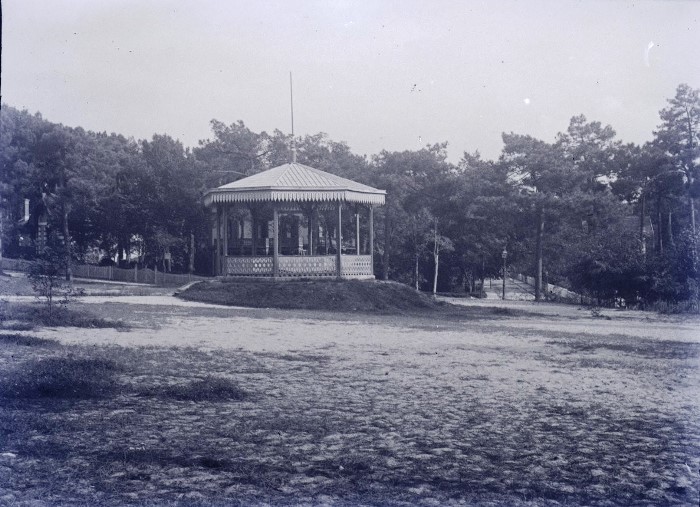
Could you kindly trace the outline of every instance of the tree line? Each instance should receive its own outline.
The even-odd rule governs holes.
[[[652,141],[639,145],[621,142],[612,127],[578,115],[550,142],[517,133],[503,133],[503,149],[497,160],[484,160],[478,152],[464,154],[456,165],[448,161],[447,143],[432,144],[416,151],[382,152],[370,157],[357,155],[343,142],[336,142],[323,133],[295,138],[298,162],[386,190],[388,203],[376,211],[376,248],[375,271],[381,278],[396,280],[423,290],[464,291],[478,294],[486,278],[501,275],[504,254],[510,270],[535,277],[536,299],[548,298],[547,284],[557,284],[605,302],[625,301],[627,305],[643,305],[657,301],[698,301],[698,237],[695,208],[700,189],[697,177],[700,164],[700,91],[681,84],[662,110]],[[153,266],[168,256],[175,271],[211,273],[211,212],[203,207],[202,194],[209,189],[290,161],[292,136],[277,130],[271,133],[252,131],[241,121],[228,125],[216,120],[211,121],[212,136],[191,149],[166,134],[142,140],[55,124],[28,112],[3,104],[0,114],[2,252],[7,257],[34,257],[37,253],[34,242],[41,220],[46,220],[47,241],[69,246],[66,252],[73,261],[126,263],[135,251],[141,266]],[[30,220],[25,220],[24,199],[30,199]]]

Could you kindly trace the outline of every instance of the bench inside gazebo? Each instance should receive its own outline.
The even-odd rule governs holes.
[[[213,214],[212,238],[215,249],[214,265],[217,276],[294,278],[308,277],[374,278],[373,267],[374,236],[373,229],[373,208],[385,203],[385,191],[381,190],[298,163],[288,163],[208,191],[204,198],[205,205],[212,208]]]

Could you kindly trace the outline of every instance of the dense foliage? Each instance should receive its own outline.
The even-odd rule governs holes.
[[[504,248],[509,269],[535,277],[537,298],[548,297],[547,284],[558,284],[605,302],[624,301],[629,305],[658,301],[697,301],[699,276],[695,207],[700,191],[699,176],[700,91],[680,84],[675,95],[660,112],[660,123],[652,141],[642,146],[621,143],[612,128],[578,115],[571,122],[551,143],[517,133],[503,133],[503,151],[497,161],[483,160],[478,153],[465,153],[457,165],[448,162],[446,142],[415,151],[383,152],[369,158],[353,154],[348,146],[320,134],[295,139],[299,162],[387,190],[387,205],[376,212],[376,272],[383,278],[394,279],[424,289],[477,292],[485,277],[500,275]],[[126,262],[135,251],[140,265],[151,266],[170,256],[174,270],[206,273],[211,270],[210,217],[201,200],[205,190],[289,161],[291,137],[277,130],[272,133],[250,131],[242,121],[229,125],[212,120],[212,137],[189,149],[168,135],[154,135],[151,140],[133,140],[117,134],[97,133],[51,123],[40,116],[3,105],[0,115],[0,144],[3,256],[33,258],[39,220],[48,222],[48,244],[69,242],[72,259],[84,262]],[[24,199],[30,200],[29,221],[24,218]]]

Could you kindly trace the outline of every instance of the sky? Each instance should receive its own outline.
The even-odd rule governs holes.
[[[387,151],[416,150],[433,143],[448,142],[449,158],[456,163],[465,151],[479,151],[485,159],[497,159],[502,147],[501,132],[516,132],[552,142],[576,114],[613,126],[622,142],[642,143],[651,139],[659,121],[658,114],[681,82],[700,89],[700,1],[610,1],[326,0],[2,0],[2,103],[40,113],[49,121],[96,131],[115,132],[138,139],[150,139],[153,134],[169,134],[191,147],[212,136],[209,122],[213,119],[229,124],[241,120],[254,132],[291,131],[289,73],[293,72],[294,124],[296,135],[327,133],[332,140],[346,142],[355,153],[371,155]]]

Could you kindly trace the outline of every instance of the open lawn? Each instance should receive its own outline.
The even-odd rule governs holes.
[[[474,306],[458,316],[343,314],[305,310],[275,310],[208,307],[162,296],[138,298],[88,298],[74,307],[108,321],[127,320],[130,329],[52,328],[1,332],[0,341],[0,505],[234,505],[238,504],[427,505],[698,505],[700,459],[700,339],[697,321],[622,312],[592,313],[541,305],[544,316]]]

